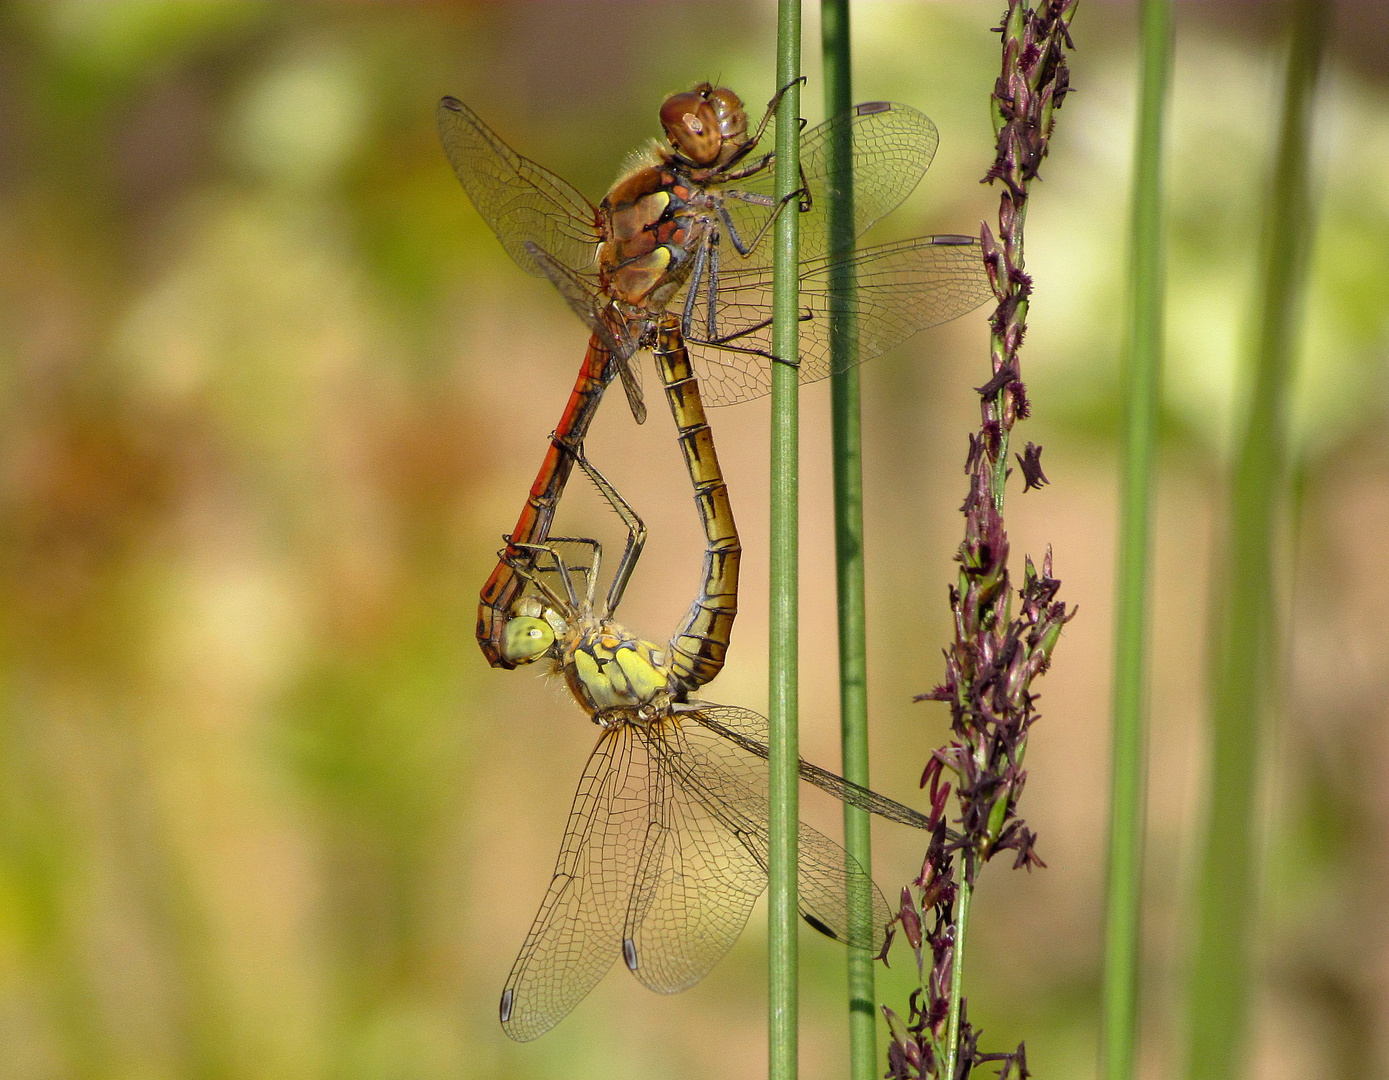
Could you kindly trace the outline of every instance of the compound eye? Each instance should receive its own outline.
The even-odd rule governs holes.
[[[661,122],[672,145],[689,159],[699,165],[709,165],[717,159],[723,142],[718,113],[700,93],[691,92],[669,96],[663,105],[661,111]]]
[[[555,635],[553,628],[542,619],[522,616],[510,619],[506,625],[502,645],[502,657],[511,664],[523,664],[531,662],[544,655],[554,643]]]

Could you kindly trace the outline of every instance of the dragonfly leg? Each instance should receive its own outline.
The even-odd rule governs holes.
[[[740,255],[747,256],[760,242],[775,222],[786,205],[798,199],[800,212],[806,212],[812,207],[812,201],[808,185],[802,172],[802,187],[777,200],[759,193],[732,191],[725,191],[724,196],[757,205],[775,207],[774,211],[760,227],[750,241],[742,238],[735,226],[726,208],[720,204],[718,211],[729,233],[729,238]]]
[[[735,171],[731,168],[750,154],[760,142],[777,109],[782,98],[793,85],[807,81],[804,75],[781,87],[771,100],[755,132],[732,156],[724,165],[719,178],[721,182],[745,178],[765,170],[775,157],[772,153],[765,154],[757,163]],[[803,131],[808,123],[804,117],[798,117],[799,129]]]
[[[706,325],[706,332],[711,338],[717,335],[717,311],[716,302],[718,286],[719,250],[717,246],[713,246],[711,251],[709,273],[709,280],[707,288]],[[717,245],[718,237],[717,230],[712,235],[713,244]]]
[[[587,537],[551,537],[543,547],[563,568],[567,575],[581,574],[584,580],[585,602],[582,610],[588,610],[592,608],[596,591],[596,584],[601,575],[602,545],[598,540]],[[571,565],[558,554],[558,547],[562,544],[570,544],[590,548],[590,553],[585,563],[576,566]]]
[[[780,88],[769,102],[751,144],[754,145],[759,142],[771,120],[775,115],[782,99],[793,86],[806,83],[806,76],[801,76],[792,80]],[[800,124],[804,125],[803,117]]]
[[[769,103],[755,132],[733,155],[725,164],[722,173],[721,180],[739,179],[761,171],[769,165],[773,158],[773,154],[766,154],[757,164],[735,172],[728,171],[754,150],[761,140],[782,98],[792,86],[807,80],[802,76],[780,88]],[[806,122],[804,118],[799,118],[800,128],[804,129]]]
[[[764,172],[774,161],[775,153],[766,153],[759,159],[751,164],[735,169],[760,143],[785,93],[794,85],[806,82],[803,75],[782,87],[771,100],[756,130],[721,168],[717,180],[721,185],[735,182]],[[801,212],[808,211],[812,205],[804,167],[800,169],[802,190],[796,193],[801,199]],[[743,193],[740,197],[745,197],[748,201],[759,202],[763,199],[767,199],[764,205],[773,205],[769,197]],[[808,124],[805,117],[797,117],[798,129],[803,132]]]
[[[799,168],[801,187],[799,192],[793,192],[792,195],[800,195],[799,210],[803,213],[809,212],[813,206],[813,202],[807,177],[806,176],[803,164]]]
[[[766,319],[735,332],[721,337],[700,338],[689,338],[692,343],[723,350],[762,357],[773,362],[780,363],[799,368],[801,362],[784,359],[765,349],[731,344],[736,340],[756,333],[771,325],[772,319]],[[802,314],[797,321],[808,322],[815,320],[814,314]]]
[[[645,525],[627,501],[619,494],[615,488],[582,454],[580,449],[577,464],[627,526],[628,537],[604,605],[603,616],[611,616],[620,604],[628,583],[643,550],[647,535]]]
[[[534,585],[559,611],[573,611],[579,609],[579,601],[574,589],[572,577],[573,571],[552,542],[540,544],[513,544],[500,553],[520,578]],[[566,596],[561,598],[541,575],[554,574],[563,582]],[[555,565],[549,567],[541,566],[541,555],[548,555]],[[510,552],[511,547],[529,556],[523,560],[513,557]],[[596,547],[596,541],[591,541]]]
[[[768,152],[755,162],[735,171],[724,171],[719,174],[719,183],[735,182],[762,172],[771,165],[774,159],[774,154]],[[749,144],[734,157],[734,162],[741,159],[746,153],[752,149],[754,144]]]
[[[706,238],[697,248],[683,306],[681,320],[682,332],[688,335],[695,307],[709,257],[710,240]]]

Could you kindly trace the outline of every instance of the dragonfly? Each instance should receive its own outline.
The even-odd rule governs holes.
[[[503,635],[503,652],[513,666],[548,658],[600,732],[576,791],[551,884],[507,980],[498,1011],[504,1031],[519,1042],[537,1038],[565,1017],[619,959],[651,990],[672,994],[696,984],[733,945],[768,880],[768,722],[751,710],[693,700],[689,695],[707,680],[701,664],[728,640],[717,622],[736,589],[740,548],[707,420],[675,315],[659,320],[653,351],[679,430],[707,539],[703,578],[690,612],[664,647],[638,638],[613,618],[644,542],[645,530],[635,512],[578,449],[574,459],[628,526],[627,544],[605,596],[598,595],[602,547],[592,538],[556,538],[525,547],[512,565],[526,589],[514,605]],[[800,913],[813,928],[854,948],[881,952],[890,915],[886,901],[862,866],[834,841],[803,823],[798,827]],[[800,776],[848,803],[904,824],[929,830],[932,822],[916,811],[801,759]]]
[[[629,358],[653,343],[662,315],[678,310],[680,333],[688,342],[708,405],[730,404],[764,395],[770,386],[771,264],[769,245],[759,242],[791,200],[803,211],[799,371],[802,382],[829,376],[832,339],[838,329],[851,325],[857,342],[856,363],[877,355],[916,332],[970,311],[991,297],[977,238],[957,235],[930,236],[841,253],[830,252],[826,215],[816,209],[853,188],[853,233],[857,237],[905,198],[928,169],[939,139],[930,119],[907,105],[867,102],[810,130],[802,139],[802,189],[790,200],[773,197],[772,155],[755,153],[773,116],[775,98],[756,129],[750,130],[744,105],[733,91],[703,83],[663,101],[660,116],[667,140],[639,154],[597,207],[564,180],[514,151],[462,102],[445,96],[437,110],[441,140],[454,171],[484,220],[523,270],[551,281],[591,331],[584,361],[506,550],[481,592],[476,636],[490,664],[512,668],[502,648],[503,630],[523,583],[516,569],[530,546],[544,543],[580,445],[607,385],[620,378],[639,422],[646,412]],[[830,153],[841,135],[851,150],[845,159]]]

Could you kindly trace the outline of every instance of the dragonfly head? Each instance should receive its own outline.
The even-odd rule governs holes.
[[[531,662],[548,653],[556,638],[553,629],[542,619],[527,617],[517,617],[509,620],[505,627],[502,645],[502,656],[507,662],[518,665]]]
[[[677,152],[702,168],[725,164],[747,141],[747,118],[742,101],[731,89],[714,87],[708,83],[700,83],[692,91],[670,95],[662,105],[660,119],[670,142]]]
[[[564,632],[565,626],[561,616],[541,603],[537,597],[526,596],[516,602],[502,632],[501,654],[504,660],[513,665],[527,664],[551,653],[558,636]]]

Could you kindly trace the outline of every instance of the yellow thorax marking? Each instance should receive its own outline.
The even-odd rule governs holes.
[[[652,703],[667,693],[670,677],[669,662],[664,649],[628,634],[610,623],[580,633],[567,653],[566,672],[571,689],[583,705],[592,712],[635,708]]]

